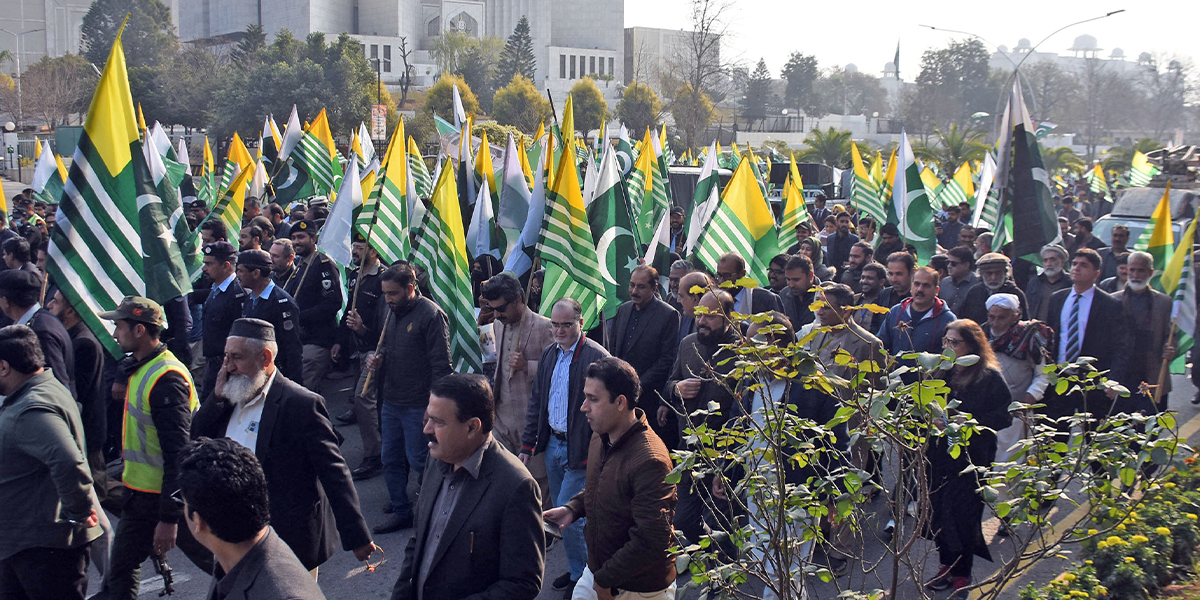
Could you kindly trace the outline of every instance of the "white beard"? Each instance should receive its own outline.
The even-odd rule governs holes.
[[[1044,268],[1044,273],[1051,277],[1056,277],[1063,272],[1062,267],[1053,269],[1048,268]]]
[[[1148,280],[1138,280],[1128,279],[1126,283],[1127,287],[1128,287],[1134,291],[1140,292],[1147,288],[1149,284]]]
[[[241,406],[251,401],[265,386],[267,379],[265,371],[260,370],[253,376],[242,374],[230,375],[225,383],[223,391],[224,397],[237,406]]]
[[[991,291],[995,291],[1001,288],[1008,279],[1004,279],[994,284],[985,280],[984,285]]]

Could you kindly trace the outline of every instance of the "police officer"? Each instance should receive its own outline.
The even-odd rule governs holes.
[[[378,331],[371,331],[363,322],[372,320],[377,313],[382,295],[381,288],[381,274],[383,270],[377,252],[369,246],[365,237],[356,233],[352,242],[352,258],[358,267],[348,274],[347,287],[349,298],[349,306],[339,327],[338,342],[332,347],[332,357],[336,361],[343,355],[348,355],[356,350],[362,353],[360,376],[355,388],[353,405],[343,414],[336,418],[346,424],[358,423],[363,442],[363,461],[352,473],[355,479],[367,479],[380,473],[382,469],[381,454],[381,436],[377,408],[376,380],[372,379],[370,387],[364,391],[368,371],[365,367],[368,359],[373,356],[378,338]]]
[[[115,311],[100,313],[100,318],[115,321],[114,335],[122,351],[131,354],[119,364],[121,377],[127,377],[122,445],[123,468],[122,479],[128,491],[113,541],[109,570],[99,597],[111,599],[134,600],[138,597],[140,564],[152,555],[163,555],[176,545],[181,509],[171,497],[177,490],[176,456],[188,442],[192,415],[200,404],[188,369],[158,339],[164,325],[162,306],[146,298],[126,296]],[[206,252],[206,262],[212,256]]]
[[[236,274],[239,282],[248,291],[242,307],[242,317],[265,320],[274,326],[279,347],[279,356],[275,363],[284,377],[298,381],[302,372],[302,344],[300,340],[298,322],[299,309],[291,295],[275,284],[271,277],[271,262],[269,253],[262,250],[246,250],[239,253]]]
[[[236,280],[234,264],[237,253],[235,247],[227,241],[219,241],[203,246],[203,271],[214,284],[203,302],[203,342],[202,347],[206,365],[202,395],[207,396],[212,390],[224,359],[225,342],[233,322],[242,316],[242,307],[246,292]]]
[[[337,313],[342,307],[342,303],[339,272],[332,260],[316,250],[318,226],[311,220],[302,220],[294,225],[290,233],[296,257],[295,268],[285,285],[285,290],[293,297],[300,308],[299,321],[303,360],[303,384],[307,389],[319,393],[319,384],[329,370],[331,349],[337,330]]]

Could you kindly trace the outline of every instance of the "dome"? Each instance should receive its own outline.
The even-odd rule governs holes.
[[[844,72],[849,73],[858,73],[859,71],[858,67],[852,63],[848,63],[844,68]]]
[[[883,67],[884,72],[896,72],[896,66],[894,62],[888,61],[890,62],[885,63],[884,68]]]
[[[1125,54],[1123,49],[1119,48],[1114,48],[1110,54],[1110,59],[1125,59]]]
[[[1027,49],[1031,48],[1032,44],[1028,38],[1021,38],[1018,42],[1016,49],[1020,50]]]
[[[1151,54],[1147,52],[1141,52],[1138,57],[1138,63],[1149,63],[1153,61],[1153,58]]]
[[[1086,34],[1075,37],[1073,45],[1069,50],[1074,51],[1094,51],[1099,50],[1097,43],[1097,39],[1093,36]]]
[[[1000,45],[997,49],[998,52],[1004,54],[1008,54],[1009,50],[1007,46],[1003,45]]]

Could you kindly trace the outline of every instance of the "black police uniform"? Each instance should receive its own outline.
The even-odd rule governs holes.
[[[302,381],[302,344],[299,333],[300,329],[298,323],[299,309],[294,299],[283,289],[276,284],[265,299],[251,293],[247,293],[243,303],[242,316],[246,318],[253,318],[265,320],[274,326],[279,353],[275,363],[280,372],[289,379],[295,381]]]
[[[353,305],[365,324],[374,316],[382,298],[381,283],[381,276],[385,267],[378,263],[364,275],[360,277],[361,267],[348,273],[347,278],[348,300],[347,309],[340,323],[340,333],[338,341],[346,351],[356,349],[360,351],[373,351],[377,340],[377,335],[374,340],[361,336],[349,328],[346,322],[350,311],[349,306]],[[368,328],[367,337],[371,334]]]
[[[301,264],[296,265],[291,276],[286,283],[285,289],[295,300],[300,309],[299,316],[300,338],[304,345],[314,345],[329,349],[333,345],[338,323],[336,314],[342,307],[342,303],[339,271],[331,259],[317,251]]]
[[[203,325],[202,346],[207,365],[205,375],[202,397],[206,397],[212,390],[222,365],[226,341],[229,336],[229,331],[234,321],[242,317],[242,305],[247,294],[235,276],[223,292],[220,288],[220,282],[215,283],[203,304]]]

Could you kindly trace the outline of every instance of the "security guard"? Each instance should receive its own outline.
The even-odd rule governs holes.
[[[99,597],[108,599],[135,600],[138,595],[141,565],[151,554],[162,555],[176,545],[181,508],[172,497],[178,488],[176,477],[176,456],[189,441],[192,415],[200,403],[188,370],[158,339],[164,325],[163,308],[147,298],[129,296],[124,298],[116,310],[99,314],[100,318],[115,321],[115,337],[122,351],[130,353],[119,365],[120,379],[127,377],[122,444],[123,470],[122,479],[128,491],[113,540],[109,570]],[[178,540],[181,544],[195,541],[185,535]]]
[[[318,228],[314,221],[305,219],[292,226],[290,234],[296,258],[294,271],[285,284],[285,289],[295,300],[300,309],[299,319],[300,337],[303,343],[303,384],[307,389],[319,393],[319,384],[329,370],[331,349],[337,330],[337,313],[342,307],[342,301],[339,271],[333,261],[316,250]]]
[[[302,345],[298,323],[299,309],[294,299],[272,280],[270,254],[262,250],[246,250],[239,253],[236,274],[240,283],[248,292],[242,307],[242,317],[261,319],[273,325],[279,348],[279,356],[275,362],[282,375],[297,382],[302,374]]]
[[[237,253],[235,247],[225,240],[204,245],[202,270],[214,283],[203,303],[203,353],[207,364],[201,394],[206,397],[212,390],[224,359],[225,342],[233,322],[242,316],[242,308],[246,292],[236,280],[234,265]]]
[[[354,391],[354,401],[352,407],[336,419],[345,424],[358,423],[363,442],[363,462],[351,473],[356,480],[367,479],[380,473],[382,469],[381,452],[381,437],[377,406],[377,392],[374,378],[371,387],[364,392],[365,380],[369,372],[366,368],[367,359],[374,354],[379,332],[371,333],[363,322],[373,320],[380,305],[382,296],[380,276],[383,270],[377,251],[369,246],[365,237],[355,232],[351,247],[353,260],[358,267],[347,275],[347,288],[350,302],[339,328],[338,343],[334,345],[332,355],[335,361],[342,354],[348,355],[356,350],[361,354],[360,375]]]

